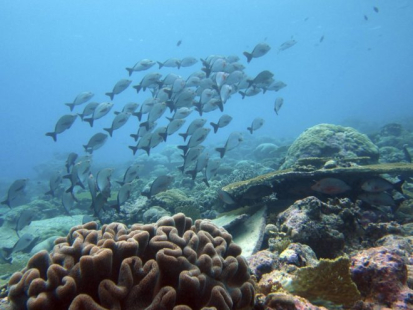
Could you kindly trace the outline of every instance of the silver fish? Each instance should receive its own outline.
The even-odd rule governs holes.
[[[235,70],[226,78],[225,83],[225,84],[230,85],[232,85],[240,83],[245,77],[245,73],[239,70]]]
[[[24,233],[14,245],[13,247],[9,248],[5,247],[1,248],[2,256],[7,259],[8,259],[15,253],[23,251],[29,248],[37,239],[35,236],[29,233]]]
[[[313,185],[311,187],[312,190],[323,193],[323,194],[334,195],[340,194],[345,192],[351,189],[345,182],[339,179],[335,178],[325,178],[318,181]]]
[[[396,203],[392,196],[385,192],[367,192],[359,195],[358,198],[363,201],[373,206],[389,206],[393,208],[396,207]]]
[[[219,128],[222,128],[226,126],[231,122],[233,118],[229,115],[225,114],[221,116],[217,123],[210,122],[210,124],[213,128],[215,133],[217,132]]]
[[[218,192],[218,196],[220,200],[227,204],[231,205],[236,203],[229,193],[220,189]]]
[[[261,71],[254,79],[250,80],[248,80],[249,86],[249,87],[252,85],[265,84],[269,82],[272,83],[273,81],[272,79],[274,75],[271,71],[267,70],[263,70],[265,71]]]
[[[82,145],[85,149],[85,151],[91,154],[96,150],[102,147],[105,143],[107,141],[108,135],[104,133],[97,133],[91,137],[86,145]]]
[[[213,111],[217,109],[220,109],[221,113],[223,110],[223,104],[220,98],[213,98],[209,100],[209,101],[202,105],[202,107],[196,107],[196,109],[200,114],[201,117],[204,112],[206,112],[205,113]]]
[[[206,167],[204,175],[203,181],[209,188],[209,180],[214,177],[220,167],[221,161],[220,159],[212,159],[214,160],[209,160]]]
[[[157,102],[153,107],[149,113],[148,116],[147,121],[143,123],[141,123],[141,127],[145,125],[147,128],[148,130],[150,122],[151,123],[153,123],[161,117],[165,112],[167,108],[167,106],[166,102]]]
[[[139,121],[141,121],[143,113],[144,114],[148,114],[156,103],[161,102],[161,101],[156,98],[148,98],[143,102],[141,106],[140,111],[136,112],[133,113],[134,116],[137,116]]]
[[[123,185],[127,183],[130,183],[136,179],[140,177],[138,175],[140,168],[141,170],[141,166],[137,164],[132,164],[134,165],[129,166],[126,171],[125,173],[122,181],[121,181],[116,182],[121,185]]]
[[[142,88],[143,92],[144,91],[149,87],[155,84],[159,83],[159,81],[162,76],[162,74],[157,72],[151,72],[153,73],[149,73],[144,76],[141,81],[138,85],[133,86],[137,91],[138,94]]]
[[[96,205],[95,207],[96,202],[97,190],[97,186],[96,181],[93,175],[94,174],[90,174],[88,178],[88,185],[89,191],[91,195],[91,201],[92,199],[91,207],[95,212],[96,210]],[[96,216],[96,211],[95,214]]]
[[[201,145],[199,145],[189,149],[187,153],[184,157],[184,162],[183,166],[177,168],[183,173],[186,172],[195,162],[200,154],[204,151],[205,147]]]
[[[82,113],[78,114],[82,120],[82,122],[85,116],[93,115],[94,110],[95,110],[100,103],[96,102],[89,102],[85,107]]]
[[[73,194],[72,192],[64,192],[62,195],[62,205],[65,211],[68,216],[71,216],[70,211],[73,207],[75,203],[76,199]]]
[[[177,119],[181,119],[185,118],[190,114],[191,114],[193,110],[190,108],[186,107],[182,107],[177,109],[172,117],[167,119],[171,121]]]
[[[55,195],[56,190],[57,190],[62,182],[62,177],[60,173],[61,172],[54,172],[51,176],[49,180],[49,186],[50,190],[44,194],[46,195],[50,195],[54,197]]]
[[[127,112],[122,112],[117,115],[116,116],[112,122],[112,124],[110,128],[103,128],[104,130],[108,132],[111,137],[112,137],[113,131],[120,128],[125,125],[131,115],[131,113]]]
[[[127,67],[126,70],[128,71],[129,75],[130,76],[131,76],[133,72],[143,71],[147,70],[157,63],[156,62],[149,59],[142,59],[142,60],[138,62],[132,67],[131,68]]]
[[[149,157],[150,149],[150,145],[152,134],[151,132],[147,132],[138,142],[136,146],[129,146],[129,148],[133,151],[133,155],[135,155],[138,149],[146,150],[145,151]]]
[[[200,118],[199,119],[195,119],[195,120],[191,122],[187,129],[185,133],[180,133],[179,135],[183,137],[183,138],[185,142],[187,137],[192,135],[197,129],[203,127],[207,120],[208,119]]]
[[[173,85],[175,80],[179,78],[181,78],[182,77],[178,75],[173,73],[170,73],[165,76],[165,77],[160,83],[161,86],[162,84],[162,87],[167,86],[171,86]]]
[[[84,118],[83,120],[89,122],[90,126],[93,127],[94,121],[103,117],[109,113],[112,108],[114,104],[110,102],[103,102],[99,104],[94,111],[92,117],[88,118]]]
[[[83,188],[84,189],[85,188],[82,181],[83,179],[83,175],[89,171],[90,167],[90,160],[86,160],[78,162],[74,165],[70,173],[70,174],[63,176],[63,178],[68,179],[71,183],[70,187],[64,192],[69,192],[73,193],[74,188],[75,186],[79,186]]]
[[[185,156],[189,148],[192,148],[200,144],[205,140],[209,133],[211,129],[210,128],[206,128],[202,127],[197,129],[196,129],[190,138],[187,145],[179,145],[178,148],[182,150],[183,150]]]
[[[66,103],[64,104],[70,107],[70,111],[72,111],[76,105],[80,105],[90,100],[94,95],[94,93],[90,92],[81,92],[81,93],[77,95],[73,101],[74,102],[68,103]]]
[[[164,141],[166,141],[167,137],[168,136],[173,134],[179,130],[184,124],[186,120],[184,119],[174,119],[172,120],[171,120],[167,127],[167,130],[164,136],[163,137]]]
[[[97,174],[96,181],[97,187],[100,192],[105,192],[111,185],[110,179],[112,174],[114,170],[113,168],[103,168],[105,169],[101,169]]]
[[[131,83],[133,81],[126,79],[122,79],[118,81],[113,88],[112,92],[105,93],[105,95],[109,96],[112,101],[114,97],[114,96],[121,93],[122,92],[127,89],[127,88]]]
[[[184,173],[191,175],[193,181],[194,180],[195,180],[197,174],[203,170],[206,167],[209,160],[209,153],[207,152],[203,152],[198,156],[197,161],[195,166],[193,170],[188,170]]]
[[[160,126],[162,127],[157,127],[152,134],[150,143],[149,145],[150,149],[152,149],[159,145],[162,142],[164,142],[164,138],[166,134],[167,130],[168,129],[164,126]],[[148,154],[149,156],[149,153]]]
[[[224,147],[214,149],[220,153],[220,158],[224,158],[223,157],[227,151],[229,151],[237,147],[243,140],[242,134],[239,132],[232,132],[229,136],[224,146]]]
[[[261,92],[261,88],[260,88],[253,86],[248,88],[243,92],[244,91],[239,91],[240,95],[241,94],[243,100],[246,96],[249,97],[254,96],[260,93]]]
[[[195,99],[196,94],[194,90],[190,88],[185,88],[174,98],[173,103],[173,109],[177,109],[181,107],[191,107],[193,103],[194,97]]]
[[[201,79],[199,77],[193,76],[191,77],[189,77],[186,81],[186,87],[196,87],[200,86],[201,82]]]
[[[28,209],[24,210],[23,210],[18,219],[15,226],[15,230],[18,237],[20,237],[19,232],[21,230],[25,227],[29,225],[35,216],[35,213],[31,210],[26,210]]]
[[[262,127],[265,121],[264,120],[264,119],[257,117],[259,118],[255,118],[252,123],[250,127],[247,127],[247,130],[250,131],[251,134],[255,131]]]
[[[278,113],[281,108],[283,104],[284,100],[282,97],[277,97],[279,98],[276,98],[274,105],[274,110],[278,116]]]
[[[222,104],[225,104],[226,102],[230,97],[232,93],[232,87],[229,85],[226,84],[222,86],[220,92],[220,96]]]
[[[377,177],[366,180],[362,183],[361,187],[364,191],[373,193],[382,192],[394,189],[399,190],[397,191],[402,192],[401,186],[403,185],[404,181],[401,181],[394,184],[385,179]]]
[[[55,126],[55,130],[52,132],[50,132],[46,133],[46,136],[50,136],[56,143],[57,139],[57,134],[59,134],[70,128],[76,120],[77,116],[76,114],[70,114],[66,115],[63,115],[57,122]]]
[[[289,40],[281,44],[278,49],[278,54],[281,51],[283,51],[293,46],[297,43],[297,41],[293,39],[292,39],[290,40]]]
[[[159,69],[161,69],[163,67],[168,67],[173,68],[177,67],[179,69],[181,65],[180,62],[180,60],[176,58],[170,58],[163,62],[163,63],[158,61]]]
[[[121,112],[116,111],[113,113],[117,115],[123,112],[126,113],[131,113],[131,114],[135,112],[139,106],[139,104],[137,103],[132,102],[125,104]]]
[[[77,154],[73,152],[71,154],[70,152],[66,161],[65,166],[68,174],[70,172],[70,168],[74,165],[77,158],[78,158],[78,154]]]
[[[267,43],[263,42],[256,45],[251,53],[247,52],[242,53],[247,57],[247,62],[249,63],[252,59],[253,58],[258,58],[263,56],[268,53],[268,52],[271,48]]]
[[[181,78],[176,78],[174,82],[171,89],[172,93],[172,94],[170,95],[175,96],[179,93],[184,89],[186,85],[186,81],[185,80]]]
[[[144,124],[144,126],[139,126],[138,132],[135,134],[130,134],[131,137],[134,138],[135,142],[140,138],[144,137],[147,133],[151,133],[152,130],[156,127],[157,123],[155,122],[153,123],[149,123],[149,126],[147,130],[147,128]]]
[[[184,57],[180,62],[180,66],[183,67],[188,67],[192,66],[198,62],[198,60],[194,57],[188,56],[190,57]]]
[[[7,193],[7,198],[3,201],[0,203],[7,205],[10,209],[11,207],[11,202],[17,198],[18,197],[22,195],[27,184],[28,179],[18,179],[13,182],[10,186]]]
[[[271,91],[275,91],[276,92],[287,86],[284,82],[280,81],[273,81],[272,83],[267,86],[263,88],[263,93],[264,93],[269,90]]]
[[[118,192],[117,197],[117,202],[116,204],[111,206],[111,207],[116,209],[117,213],[120,213],[120,207],[130,198],[131,192],[131,185],[130,183],[126,183],[122,185]]]
[[[150,188],[149,192],[142,192],[141,194],[149,198],[149,199],[157,194],[161,192],[166,191],[171,184],[173,180],[173,176],[167,175],[161,175],[154,180],[150,187]]]

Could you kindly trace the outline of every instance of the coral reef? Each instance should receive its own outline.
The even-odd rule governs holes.
[[[281,169],[286,169],[292,167],[300,158],[313,157],[335,157],[333,156],[347,157],[368,156],[372,159],[370,163],[376,163],[379,157],[378,149],[366,135],[362,134],[350,127],[345,127],[329,124],[320,124],[306,130],[296,139],[289,149],[284,163],[281,167]]]
[[[383,247],[377,247],[365,250],[352,257],[351,272],[352,279],[356,284],[363,298],[363,305],[358,307],[361,309],[367,309],[373,305],[377,308],[406,309],[413,309],[413,291],[407,285],[407,269],[404,260],[393,250]]]
[[[229,309],[252,309],[254,302],[254,289],[245,259],[241,256],[241,248],[232,242],[231,235],[206,220],[198,220],[192,226],[192,220],[180,213],[171,217],[163,218],[155,224],[142,225],[136,224],[129,229],[123,224],[115,223],[104,225],[99,231],[95,222],[72,228],[67,237],[57,239],[54,250],[50,255],[45,251],[40,252],[32,257],[24,270],[13,275],[9,283],[9,299],[14,309],[125,309]]]

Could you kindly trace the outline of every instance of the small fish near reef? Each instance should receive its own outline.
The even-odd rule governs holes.
[[[335,178],[325,178],[318,181],[312,186],[311,187],[312,190],[325,194],[330,195],[334,195],[341,194],[352,189],[345,182],[339,179]]]

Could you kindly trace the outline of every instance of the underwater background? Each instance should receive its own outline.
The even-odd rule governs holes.
[[[246,70],[251,77],[266,68],[288,85],[278,93],[259,94],[242,100],[240,95],[233,95],[224,111],[233,117],[233,122],[216,135],[209,135],[206,143],[223,143],[232,130],[244,131],[255,117],[265,118],[265,124],[256,135],[270,135],[278,139],[294,139],[305,129],[319,123],[330,123],[348,125],[368,131],[394,121],[411,124],[413,88],[411,78],[413,67],[413,46],[410,41],[413,32],[412,7],[408,1],[334,1],[209,1],[205,2],[183,1],[121,1],[43,1],[39,2],[19,1],[2,1],[0,13],[2,112],[0,116],[0,129],[3,145],[0,160],[2,188],[4,193],[11,180],[18,178],[36,178],[37,174],[34,168],[49,161],[65,159],[68,152],[81,153],[89,138],[101,128],[110,126],[112,120],[109,116],[101,120],[92,128],[78,119],[69,131],[59,135],[57,144],[43,134],[52,130],[60,116],[70,112],[64,102],[71,102],[77,94],[83,91],[92,91],[95,95],[93,101],[107,101],[105,95],[119,79],[128,77],[125,68],[144,58],[162,62],[169,58],[192,56],[198,59],[213,54],[238,55],[246,65],[242,52],[250,50],[259,42],[266,42],[273,48],[268,54],[249,63]],[[103,148],[94,154],[94,162],[122,163],[134,158],[127,146],[131,144],[130,133],[136,131],[137,122],[131,119]],[[114,99],[115,109],[119,110],[126,102],[133,101],[140,103],[149,96],[147,92],[138,94],[131,87]],[[273,102],[279,94],[286,101],[278,118],[273,111]],[[297,41],[296,46],[277,54],[277,47],[292,38]],[[184,77],[201,67],[199,63],[192,67],[180,69],[178,73]],[[140,72],[132,74],[133,85],[139,82],[144,73]],[[218,120],[219,110],[208,115],[208,120]],[[181,144],[181,138],[171,136],[170,143]],[[164,68],[161,72],[165,75],[177,68]],[[380,9],[378,13],[373,10],[374,5]],[[197,117],[194,112],[188,119]],[[76,107],[79,113],[83,107]]]

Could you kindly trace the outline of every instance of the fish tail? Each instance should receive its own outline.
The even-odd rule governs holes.
[[[133,71],[133,69],[131,68],[126,68],[127,72],[128,71],[130,77],[132,75]]]
[[[4,248],[0,248],[0,258],[1,256],[3,260],[10,264],[12,263],[12,258],[10,257],[12,250],[12,248],[2,247]]]
[[[211,122],[210,123],[210,124],[213,128],[214,129],[214,133],[216,133],[218,131],[219,125],[215,123]]]
[[[252,135],[253,131],[253,128],[251,127],[247,127],[247,129]]]
[[[137,146],[127,146],[133,151],[133,155],[135,155],[137,151],[138,147],[137,149]]]
[[[182,174],[184,171],[184,164],[183,166],[179,166],[178,168],[179,172],[180,170]]]
[[[84,118],[83,121],[85,121],[89,123],[92,128],[93,126],[94,121],[93,117],[91,118]]]
[[[252,54],[247,52],[243,52],[243,55],[246,56],[247,60],[247,64],[248,62],[249,64],[252,59]]]
[[[167,100],[166,103],[167,107],[169,107],[171,113],[175,110],[175,106],[173,101],[171,100]]]
[[[81,119],[83,122],[84,114],[83,113],[79,113],[77,114]]]
[[[112,126],[111,128],[103,128],[103,130],[107,131],[109,134],[111,138],[112,136],[113,130]]]
[[[75,105],[72,103],[65,103],[65,105],[67,105],[70,109],[70,111],[73,111]]]
[[[11,210],[10,202],[9,199],[7,199],[1,202],[0,203],[1,204],[7,205]]]
[[[172,117],[166,117],[167,120],[171,122],[173,119]]]
[[[150,192],[141,192],[141,195],[147,197],[149,200],[151,197],[151,196]]]
[[[225,151],[226,151],[225,147],[221,147],[223,148],[216,148],[215,150],[219,152],[220,154],[220,158],[223,158],[224,154],[225,156]]]
[[[187,154],[188,146],[187,145],[179,145],[178,148],[182,150],[183,150],[185,156],[186,152]]]
[[[114,94],[113,92],[107,92],[109,93],[105,93],[105,95],[109,96],[111,100],[113,100]]]
[[[244,99],[246,95],[246,93],[244,92],[240,91],[238,92],[242,95],[242,99]]]
[[[163,63],[162,63],[158,61],[157,64],[158,62],[159,68],[160,70],[163,66]]]
[[[49,132],[44,135],[52,137],[53,141],[56,142],[57,140],[57,134],[54,132]]]
[[[137,93],[139,93],[142,87],[139,83],[138,85],[133,86],[133,89],[134,87],[137,91]]]
[[[143,150],[146,151],[147,155],[150,156],[150,147],[148,146],[146,147],[142,147]]]
[[[158,133],[160,137],[161,136],[165,143],[167,139],[167,133],[166,132],[164,133]]]
[[[194,180],[195,180],[197,173],[196,169],[194,170],[189,170],[184,173],[187,174],[191,175],[193,181]]]
[[[205,186],[210,187],[209,183],[207,179],[208,178],[203,178],[202,181],[207,185]]]
[[[183,136],[184,142],[185,142],[188,135],[187,133],[181,133],[177,134],[181,136],[182,138]]]
[[[138,111],[140,112],[135,112],[131,114],[135,116],[139,118],[138,119],[140,122],[142,117],[142,112]]]
[[[135,142],[138,140],[139,136],[136,134],[130,134],[130,137],[134,138]]]

